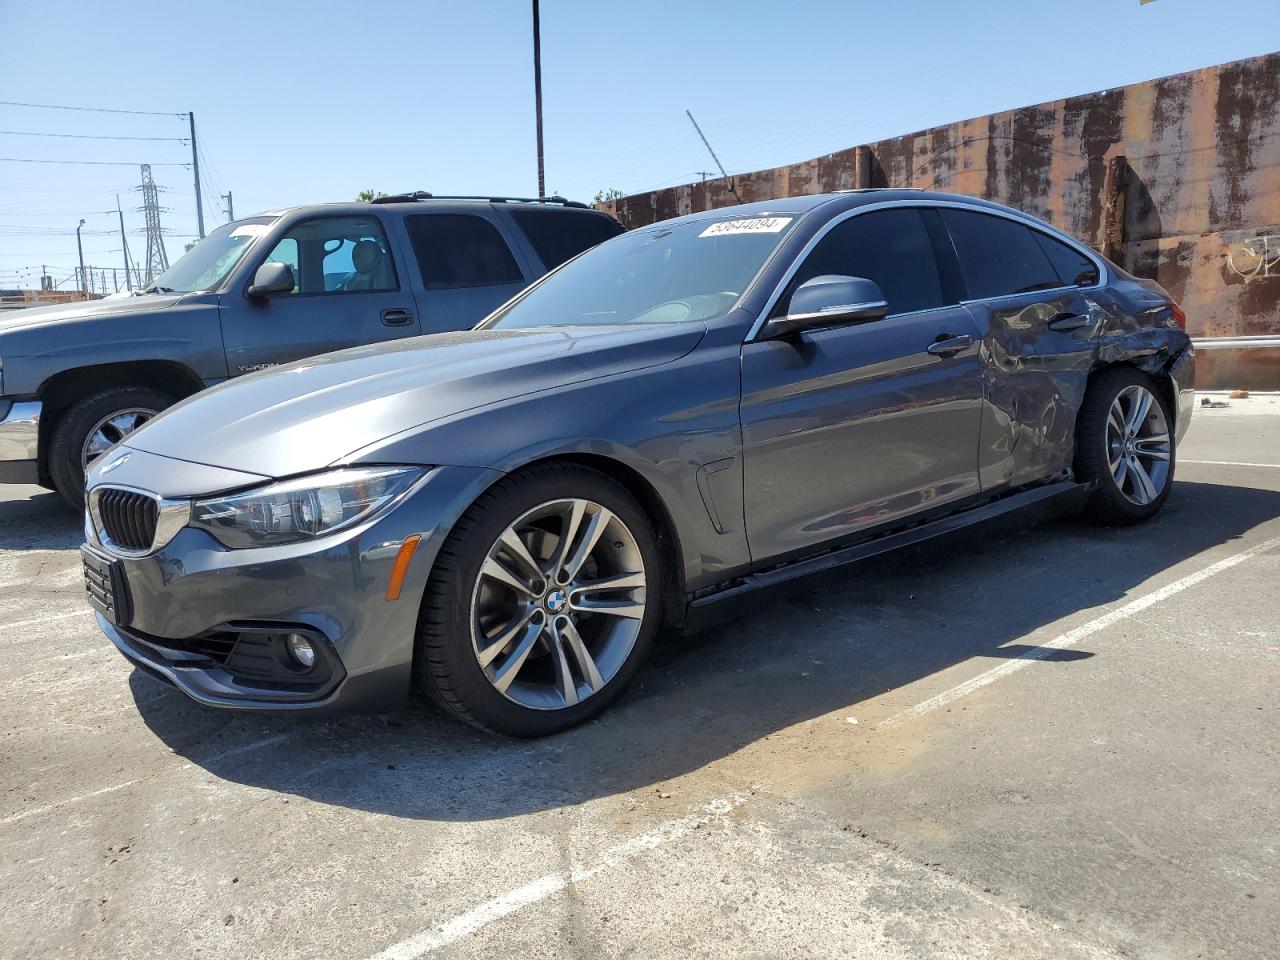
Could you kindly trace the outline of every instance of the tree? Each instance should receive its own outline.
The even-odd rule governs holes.
[[[598,204],[612,201],[623,197],[626,195],[620,190],[613,187],[597,192],[594,198],[594,203]]]
[[[387,196],[386,192],[376,191],[369,189],[359,191],[355,200],[362,202],[370,202],[376,199],[382,198]]]

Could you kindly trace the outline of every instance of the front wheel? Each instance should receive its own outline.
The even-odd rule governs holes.
[[[175,398],[161,391],[144,387],[118,387],[106,390],[80,400],[65,413],[54,428],[49,457],[49,468],[54,487],[74,510],[83,510],[85,471],[96,459],[121,440],[175,402]]]
[[[514,473],[486,492],[458,523],[441,550],[424,600],[414,669],[420,684],[444,708],[474,725],[510,736],[529,737],[551,734],[587,720],[604,710],[623,690],[651,646],[659,623],[661,580],[657,539],[644,511],[624,487],[596,471],[573,464],[549,464]]]
[[[1150,518],[1161,508],[1171,492],[1176,454],[1173,438],[1173,417],[1161,390],[1150,376],[1131,367],[1119,367],[1102,372],[1091,384],[1081,410],[1077,434],[1077,476],[1096,487],[1085,511],[1097,522],[1114,525],[1140,523]]]

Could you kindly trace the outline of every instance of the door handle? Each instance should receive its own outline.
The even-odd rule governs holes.
[[[1077,329],[1089,323],[1089,317],[1083,314],[1059,313],[1048,322],[1047,327],[1052,330],[1059,331],[1068,331]]]
[[[969,346],[974,342],[972,336],[967,335],[952,336],[948,334],[942,334],[926,348],[928,353],[937,356],[950,356]]]
[[[384,309],[381,313],[381,320],[384,325],[393,326],[401,326],[411,324],[414,319],[413,314],[408,310],[401,308]]]

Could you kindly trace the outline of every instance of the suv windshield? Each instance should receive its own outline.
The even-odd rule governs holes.
[[[493,328],[661,323],[714,319],[728,312],[793,223],[794,217],[780,216],[698,221],[648,228],[614,238],[573,260],[492,318],[485,326]]]
[[[144,292],[177,293],[212,290],[217,287],[232,269],[238,264],[254,241],[265,232],[275,217],[256,217],[228,223],[210,233],[154,280]]]

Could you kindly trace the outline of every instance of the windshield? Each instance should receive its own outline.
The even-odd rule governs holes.
[[[238,221],[221,226],[196,243],[189,251],[155,279],[145,292],[184,293],[214,289],[241,260],[255,239],[262,235],[275,218],[269,217],[257,217]]]
[[[674,323],[689,320],[711,320],[728,312],[792,224],[794,218],[778,216],[689,222],[643,229],[614,238],[573,260],[486,323],[489,328],[522,328],[559,325],[609,325],[635,323]]]

